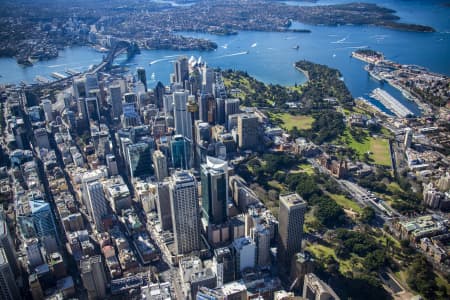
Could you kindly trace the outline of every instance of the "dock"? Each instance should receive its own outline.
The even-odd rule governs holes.
[[[64,72],[72,76],[74,76],[80,74],[81,72],[71,69],[68,69]]]
[[[413,115],[413,113],[396,99],[387,92],[386,91],[379,88],[375,88],[377,89],[374,89],[370,96],[375,99],[381,102],[386,108],[390,109],[393,113],[399,117],[404,117],[408,115]]]
[[[48,83],[52,82],[47,78],[39,75],[35,77],[35,80],[40,83]]]
[[[52,74],[51,72],[51,76],[56,79],[60,80],[61,79],[66,79],[64,78],[68,77],[62,74],[57,72],[53,72]]]

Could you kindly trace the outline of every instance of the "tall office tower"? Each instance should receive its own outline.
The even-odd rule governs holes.
[[[405,149],[407,149],[411,147],[412,140],[413,134],[413,133],[411,128],[407,128],[405,131],[404,146]]]
[[[130,176],[134,179],[135,178],[144,178],[149,177],[153,174],[152,161],[152,146],[150,143],[143,141],[133,144],[127,146],[127,159]]]
[[[111,154],[107,154],[106,157],[106,163],[109,177],[110,176],[114,176],[118,175],[118,170],[117,161],[115,155]]]
[[[106,298],[106,276],[104,271],[104,267],[102,261],[102,257],[99,255],[95,256],[92,256],[86,259],[80,261],[80,273],[83,284],[87,291],[89,299],[102,299]]]
[[[199,120],[203,120],[201,121],[207,122],[208,112],[207,102],[209,96],[210,98],[210,95],[203,93],[202,93],[199,98],[198,100],[199,112]]]
[[[87,94],[92,90],[98,89],[99,87],[98,78],[97,73],[87,73],[85,77],[86,78],[85,83],[86,89],[85,89]]]
[[[238,99],[226,99],[225,102],[225,122],[228,126],[228,117],[229,115],[238,114],[240,111],[240,100]]]
[[[155,101],[158,108],[158,109],[162,110],[164,106],[164,102],[163,102],[165,91],[165,87],[159,80],[154,89]]]
[[[6,221],[2,219],[0,219],[0,247],[4,249],[5,254],[11,267],[12,272],[17,276],[20,272],[13,241],[12,240],[8,228]]]
[[[333,289],[319,278],[313,273],[309,273],[305,275],[304,280],[303,292],[302,297],[303,299],[312,300],[324,299],[329,300],[340,300],[339,296],[335,293]]]
[[[165,94],[163,97],[163,110],[166,115],[169,113],[172,113],[174,109],[173,96],[172,94]]]
[[[202,68],[202,73],[203,77],[202,84],[202,89],[204,93],[212,94],[213,92],[214,74],[214,70],[210,68],[208,68],[205,64]]]
[[[104,228],[103,226],[102,219],[108,213],[107,204],[104,193],[103,186],[100,182],[96,181],[87,184],[88,204],[87,208],[90,215],[94,222],[95,228],[98,232],[103,232]]]
[[[87,97],[86,86],[86,79],[84,78],[78,78],[73,81],[73,92],[74,96],[76,99],[85,98]]]
[[[265,266],[269,266],[271,262],[270,259],[270,240],[271,236],[270,233],[270,229],[262,224],[256,224],[251,230],[251,236],[255,242],[256,246],[256,261],[257,265],[261,267]]]
[[[189,169],[190,154],[189,153],[189,143],[186,139],[186,138],[181,135],[176,135],[172,137],[170,144],[171,144],[171,148],[172,166],[173,168],[188,169]]]
[[[192,95],[196,95],[201,91],[202,87],[202,75],[199,70],[198,68],[194,68],[189,77],[189,89]]]
[[[241,237],[233,241],[233,246],[232,250],[234,254],[235,260],[236,270],[236,274],[237,274],[247,268],[254,268],[256,260],[256,246],[253,240],[249,237]]]
[[[187,109],[188,93],[187,91],[178,91],[173,93],[174,112],[175,126],[176,133],[181,135],[191,141],[192,137],[192,131],[191,116]]]
[[[111,116],[114,120],[114,118],[119,118],[122,113],[122,97],[121,88],[119,84],[117,84],[109,87],[110,96],[112,112],[111,110]]]
[[[204,121],[206,121],[212,125],[215,125],[217,121],[217,103],[215,98],[211,96],[207,98],[207,119]]]
[[[185,254],[200,250],[201,246],[200,233],[200,223],[197,182],[191,173],[184,171],[177,171],[172,176],[169,186],[173,228],[175,239],[175,244],[177,255]]]
[[[131,103],[123,103],[122,107],[123,111],[123,115],[121,117],[122,126],[125,128],[138,126],[141,125],[141,120],[140,116],[137,111],[135,105]]]
[[[165,180],[158,183],[158,194],[156,206],[157,206],[158,217],[161,225],[161,230],[167,230],[172,231],[172,218],[170,201],[169,184],[169,180]]]
[[[196,131],[195,135],[196,139],[196,143],[199,144],[203,141],[209,142],[211,139],[211,127],[208,122],[196,121],[195,124],[195,131]]]
[[[137,95],[134,93],[126,93],[124,94],[123,95],[123,102],[126,103],[135,105],[135,108],[137,108]]]
[[[166,156],[160,151],[158,150],[153,153],[153,163],[155,171],[155,175],[158,181],[163,181],[164,178],[168,177],[167,159]]]
[[[38,266],[42,265],[44,262],[41,252],[40,247],[39,240],[36,238],[31,238],[33,239],[28,239],[25,243],[26,257],[27,255],[28,263],[29,267],[33,269]]]
[[[178,83],[182,85],[184,89],[187,89],[186,84],[189,80],[189,67],[188,58],[186,57],[179,57],[175,63],[174,62],[174,67],[175,83]]]
[[[31,293],[33,300],[39,300],[44,299],[44,296],[41,284],[40,283],[38,276],[36,273],[33,273],[29,275],[28,280]]]
[[[218,283],[217,286],[220,287],[224,284],[235,280],[235,261],[230,249],[227,246],[222,248],[218,248],[214,250],[214,256],[213,260],[216,268],[217,279]]]
[[[304,217],[307,205],[305,201],[296,193],[292,193],[286,195],[280,196],[279,213],[278,247],[277,253],[279,265],[283,268],[283,273],[289,277],[292,260],[295,254],[301,251],[303,232]]]
[[[258,127],[259,125],[257,116],[253,114],[242,114],[238,116],[238,144],[239,148],[244,149],[254,149],[260,142],[258,138]]]
[[[45,128],[39,128],[35,130],[34,131],[34,137],[36,142],[36,146],[40,147],[38,148],[43,148],[50,149],[50,145],[48,137],[48,134]]]
[[[29,201],[29,203],[31,209],[33,222],[37,236],[41,238],[45,236],[51,236],[58,240],[58,236],[52,210],[49,203],[41,199],[33,199]]]
[[[203,216],[209,223],[216,224],[221,224],[227,220],[227,210],[228,188],[228,162],[212,157],[207,156],[207,163],[201,165],[201,175],[202,197],[202,208]]]
[[[147,92],[147,85],[146,72],[144,68],[142,67],[138,67],[137,70],[137,77],[139,81],[143,84],[145,88],[145,92]]]
[[[46,121],[49,122],[53,121],[54,119],[53,117],[52,104],[51,100],[47,99],[44,99],[41,101]]]
[[[0,248],[0,299],[11,300],[21,299],[19,290],[16,284],[14,275],[9,263],[7,257],[3,248]]]
[[[90,97],[85,99],[86,110],[87,116],[88,119],[96,121],[100,121],[100,112],[99,105],[97,97]]]
[[[217,114],[216,119],[216,123],[219,124],[225,124],[225,100],[222,98],[216,98],[216,112]]]

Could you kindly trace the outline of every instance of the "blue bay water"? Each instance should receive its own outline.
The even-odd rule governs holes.
[[[438,32],[430,33],[406,32],[371,26],[314,26],[297,23],[293,24],[293,28],[311,29],[312,33],[244,32],[231,36],[218,36],[196,33],[183,33],[189,36],[211,39],[219,45],[218,50],[209,52],[161,50],[144,51],[127,62],[125,55],[116,59],[116,63],[128,65],[132,73],[138,65],[146,68],[149,86],[154,86],[158,80],[167,84],[173,69],[172,62],[179,55],[201,57],[211,66],[226,69],[244,70],[259,80],[269,83],[288,85],[300,84],[306,81],[302,73],[296,71],[293,65],[296,61],[304,59],[329,66],[340,70],[348,87],[354,97],[362,96],[367,98],[371,91],[381,85],[363,70],[364,63],[350,57],[352,51],[365,47],[383,52],[387,58],[401,63],[421,65],[435,72],[450,75],[450,13],[450,8],[442,6],[443,1],[393,1],[385,0],[379,1],[367,0],[396,10],[402,21],[433,26]],[[58,58],[43,62],[38,62],[32,67],[22,67],[16,64],[14,59],[0,58],[0,82],[18,83],[22,80],[32,83],[37,75],[49,77],[52,72],[63,72],[68,69],[86,70],[89,66],[100,62],[103,55],[86,46],[62,50]],[[417,106],[404,98],[396,89],[385,84],[381,87],[385,89],[415,113],[419,113]],[[345,3],[346,1],[333,1],[323,0],[316,4],[324,4]],[[292,49],[299,44],[299,50]],[[377,106],[383,106],[374,101]]]

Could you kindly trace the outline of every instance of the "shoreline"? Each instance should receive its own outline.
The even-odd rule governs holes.
[[[306,81],[303,83],[302,84],[302,85],[305,84],[310,81],[309,75],[308,71],[302,69],[296,66],[295,62],[293,65],[296,70],[302,73],[304,73],[302,74],[306,77]]]

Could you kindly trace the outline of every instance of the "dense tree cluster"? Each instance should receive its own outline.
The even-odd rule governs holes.
[[[304,60],[298,62],[296,62],[295,66],[307,74],[309,80],[303,89],[302,99],[314,102],[324,102],[324,98],[335,98],[341,104],[346,107],[353,107],[353,97],[342,79],[341,73],[337,70],[329,67],[325,65],[317,64]]]

